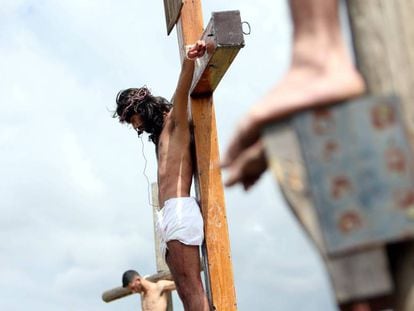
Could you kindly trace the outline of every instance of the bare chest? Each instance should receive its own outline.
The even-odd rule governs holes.
[[[193,173],[193,166],[191,152],[191,144],[189,132],[175,130],[166,128],[161,134],[158,146],[158,172],[159,200],[162,207],[164,201],[170,198],[177,197],[189,196],[189,195]]]
[[[165,293],[161,293],[157,292],[145,293],[147,294],[141,295],[141,300],[142,310],[145,311],[162,311],[166,310],[167,304],[167,297]]]

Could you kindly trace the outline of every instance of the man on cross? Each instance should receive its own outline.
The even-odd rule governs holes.
[[[129,270],[123,273],[122,280],[122,287],[130,289],[134,293],[141,293],[141,305],[143,311],[163,311],[167,310],[167,303],[168,305],[167,294],[168,292],[176,289],[175,285],[173,281],[165,280],[160,280],[156,282],[152,282],[140,276],[138,272],[134,270]]]
[[[157,231],[160,236],[161,244],[161,250],[172,274],[180,297],[186,310],[209,310],[208,303],[201,280],[199,246],[204,240],[203,221],[199,207],[195,199],[190,196],[190,191],[194,169],[192,162],[188,107],[189,95],[195,65],[194,60],[204,55],[206,48],[205,41],[199,41],[187,49],[176,89],[173,98],[173,104],[169,103],[165,98],[153,96],[146,87],[125,89],[119,92],[116,100],[117,106],[114,117],[118,117],[120,122],[131,124],[140,136],[144,132],[150,134],[149,138],[155,144],[158,164],[159,205],[162,207],[158,213]]]

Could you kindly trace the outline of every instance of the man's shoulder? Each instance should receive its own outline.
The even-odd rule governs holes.
[[[169,115],[166,119],[160,136],[160,142],[164,141],[165,140],[170,140],[175,134],[179,134],[183,139],[185,137],[181,135],[185,135],[188,131],[189,134],[189,126],[188,122],[185,122],[185,124],[181,124],[181,123],[174,119],[173,115]]]
[[[153,289],[157,287],[157,283],[150,281],[146,279],[145,280],[143,283],[143,286],[148,290],[149,290]]]
[[[171,133],[174,129],[176,122],[174,119],[174,115],[172,112],[172,110],[174,109],[173,107],[165,118],[163,126],[161,133],[162,134],[168,133],[167,134]]]

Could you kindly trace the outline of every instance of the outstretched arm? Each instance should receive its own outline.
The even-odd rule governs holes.
[[[172,116],[174,120],[176,126],[188,126],[188,118],[187,107],[189,92],[192,82],[195,64],[194,65],[194,60],[198,58],[203,56],[206,50],[206,46],[204,41],[199,41],[192,45],[186,52],[186,56],[183,62],[181,72],[179,77],[178,82],[174,96],[174,107],[172,112]]]
[[[176,287],[174,281],[166,280],[161,280],[156,283],[160,286],[162,292],[163,291],[171,291],[176,289]]]

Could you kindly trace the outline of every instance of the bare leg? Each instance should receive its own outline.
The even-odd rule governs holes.
[[[198,246],[191,246],[185,245],[176,240],[167,242],[168,250],[166,260],[175,281],[178,293],[182,301],[186,311],[208,311],[209,309],[207,298],[204,292],[200,274],[200,259]]]
[[[352,304],[347,307],[341,307],[341,311],[373,311],[367,303],[355,303],[353,304]]]
[[[364,303],[355,303],[345,306],[341,306],[340,310],[343,311],[373,311],[369,305],[370,304]]]
[[[252,107],[250,111],[240,124],[231,142],[223,160],[223,166],[228,166],[248,148],[258,140],[264,125],[270,122],[278,120],[298,111],[313,107],[334,103],[363,94],[365,87],[364,81],[355,68],[344,41],[340,28],[338,6],[337,0],[314,0],[310,1],[290,0],[290,4],[294,28],[293,44],[291,66],[284,78],[277,84],[260,100]]]
[[[394,310],[394,298],[391,296],[380,296],[382,297],[377,297],[369,299],[363,302],[357,302],[345,304],[340,305],[340,310],[343,311],[375,311]]]

